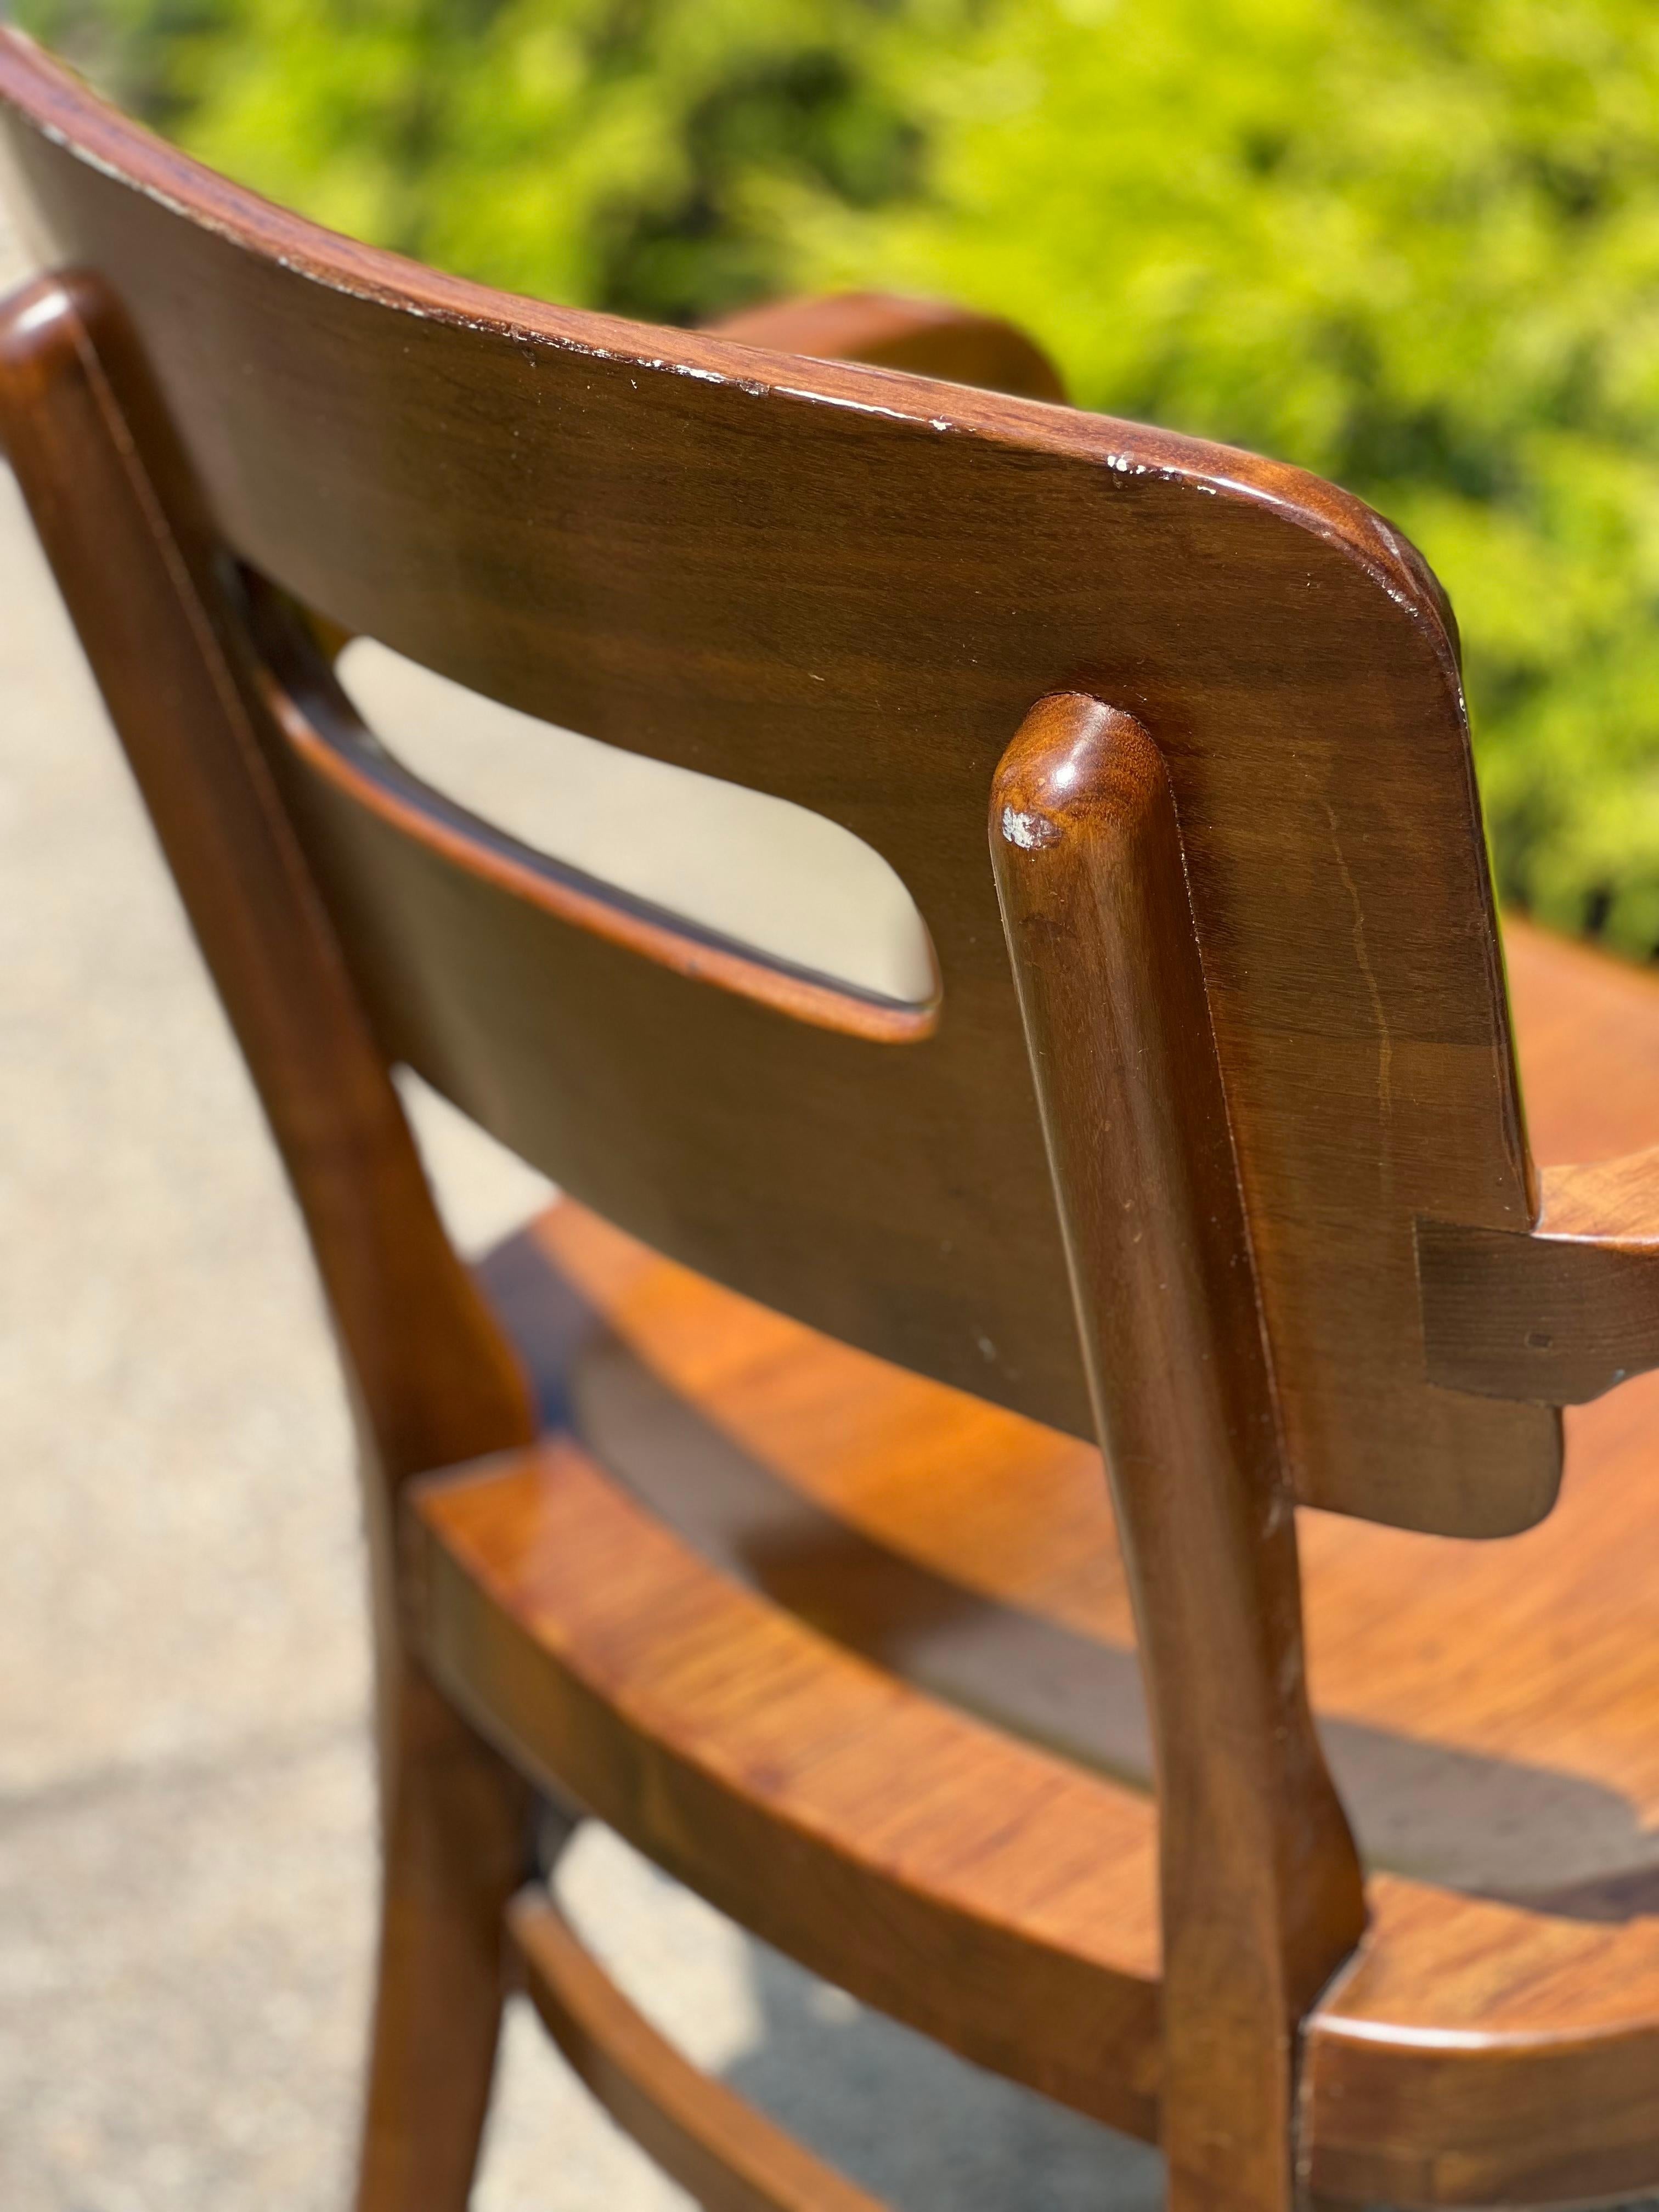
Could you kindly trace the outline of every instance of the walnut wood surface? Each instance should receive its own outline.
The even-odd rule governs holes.
[[[976,1635],[1001,1676],[1024,1664],[1033,1621],[1069,1632],[1069,1650],[1038,1641],[1030,1711],[1038,1728],[1068,1705],[1056,1658],[1075,1664],[1091,1707],[1109,1709],[1133,1660],[1133,1621],[1097,1455],[1067,1439],[872,1361],[712,1287],[567,1204],[538,1225],[537,1243],[580,1297],[551,1308],[539,1364],[585,1445],[422,1490],[418,1510],[437,1549],[425,1581],[428,1623],[449,1673],[537,1764],[725,1908],[864,1997],[1097,2117],[1153,2137],[1158,2077],[1157,1820],[1149,1793],[1100,1768],[1125,1747],[1109,1741],[1093,1771],[1013,1735],[961,1711],[985,1701],[969,1648]],[[1374,1817],[1384,1864],[1368,1882],[1370,1921],[1354,1968],[1308,2023],[1304,2148],[1320,2192],[1366,2203],[1547,2203],[1650,2188],[1659,2171],[1659,2118],[1650,2094],[1659,2052],[1659,1771],[1650,1716],[1659,1701],[1659,1651],[1635,1639],[1659,1604],[1655,1485],[1638,1489],[1655,1384],[1572,1416],[1573,1472],[1557,1516],[1512,1545],[1449,1543],[1316,1514],[1302,1516],[1312,1683],[1339,1763]],[[725,1504],[732,1549],[714,1569],[641,1503],[653,1449],[662,1497],[723,1479],[714,1449],[629,1399],[603,1335],[570,1351],[596,1319],[723,1442],[770,1473],[775,1494]],[[1401,1871],[1447,1838],[1521,1818],[1530,1826],[1510,1856],[1510,1895],[1474,1869],[1457,1887]],[[1596,1827],[1611,1833],[1609,1879],[1571,1878]],[[902,1689],[911,1668],[942,1694],[969,1675],[957,1710]],[[784,1826],[769,1842],[757,1798]]]
[[[1542,1064],[1582,1065],[1583,1085],[1559,1103],[1529,1099],[1535,1127],[1543,1112],[1547,1158],[1577,1150],[1583,1158],[1542,1171],[1539,1222],[1529,1237],[1495,1233],[1434,1218],[1418,1224],[1428,1373],[1437,1383],[1555,1404],[1585,1403],[1659,1362],[1659,1153],[1652,1144],[1658,1071],[1640,1056],[1648,1035],[1646,983],[1620,963],[1590,957],[1517,924],[1511,931],[1511,970],[1543,1027],[1536,1054]],[[1628,1150],[1609,1141],[1613,1129],[1628,1131]]]
[[[253,585],[254,629],[264,657],[258,678],[269,711],[300,760],[340,793],[431,854],[457,874],[506,890],[512,898],[689,979],[712,984],[799,1020],[872,1042],[909,1044],[931,1036],[938,1027],[938,1001],[900,1002],[759,954],[529,848],[449,799],[398,764],[364,727],[328,667],[308,623],[268,589]]]
[[[1648,1398],[1628,1393],[1572,1430],[1601,1441],[1558,1522],[1508,1547],[1436,1544],[1409,1528],[1494,1535],[1536,1521],[1555,1494],[1556,1413],[1434,1382],[1416,1274],[1421,1222],[1535,1250],[1624,1236],[1642,1169],[1547,1177],[1538,1239],[1450,631],[1433,581],[1385,525],[1325,485],[1226,450],[927,380],[552,310],[436,276],[283,216],[146,138],[9,33],[0,33],[0,120],[40,231],[76,275],[29,289],[0,319],[0,411],[8,447],[264,1097],[310,1230],[364,1425],[378,1620],[388,1880],[361,2205],[369,2212],[459,2212],[483,2113],[501,1988],[498,1914],[523,1863],[524,1771],[577,1795],[785,1948],[977,2057],[1124,2126],[1164,2130],[1177,2202],[1286,2204],[1297,2188],[1398,2202],[1566,2201],[1659,2179],[1659,1982],[1644,1816],[1652,1701],[1632,1627],[1652,1619],[1626,1480]],[[920,1654],[960,1705],[895,1673],[907,1596],[929,1590],[934,1644],[952,1603],[942,1558],[879,1565],[854,1513],[839,1560],[791,1559],[781,1520],[729,1571],[703,1557],[558,1423],[537,1442],[525,1375],[442,1237],[386,1072],[400,1056],[581,1194],[712,1275],[910,1366],[892,1456],[848,1480],[902,1522],[897,1465],[1000,1467],[998,1512],[1025,1527],[1044,1483],[1089,1474],[1090,1390],[1114,1460],[1128,1566],[1080,1565],[1135,1593],[1164,1815],[1161,1922],[1152,1804],[1105,1759],[1020,1740],[981,1658]],[[280,708],[282,597],[534,714],[813,805],[884,852],[914,890],[940,955],[939,1021],[908,1041],[841,1033],[553,902],[336,773]],[[1403,1525],[1309,1524],[1310,1653],[1333,1741],[1355,1725],[1327,1680],[1465,1758],[1532,1759],[1586,1825],[1628,1813],[1632,1862],[1542,1893],[1378,1870],[1363,1941],[1334,1986],[1318,1986],[1359,1931],[1352,1863],[1302,1693],[1291,1496]],[[779,1389],[829,1432],[866,1418],[839,1350],[659,1261],[738,1370],[781,1328]],[[997,763],[998,861],[1036,1066],[1028,1060],[981,837]],[[512,1761],[489,1753],[410,1656],[413,1628],[446,1686]],[[399,1594],[391,1508],[403,1496],[413,1581]],[[626,1403],[639,1449],[668,1389]],[[769,1572],[802,1594],[799,1620],[762,1595]],[[958,1509],[957,1550],[986,1549],[986,1526]],[[1040,1097],[1060,1201],[1042,1169]]]
[[[883,2212],[879,2203],[811,2154],[726,2087],[691,2066],[635,2009],[594,1960],[544,1891],[524,1890],[508,1910],[509,1929],[535,2008],[574,2070],[614,2118],[708,2212]]]
[[[1553,2202],[1650,2190],[1659,2172],[1659,2119],[1652,2101],[1659,2024],[1659,1492],[1651,1441],[1659,1377],[1568,1416],[1569,1481],[1549,1522],[1510,1544],[1447,1542],[1314,1513],[1300,1516],[1311,1683],[1329,1752],[1370,1863],[1370,1923],[1355,1972],[1318,2009],[1309,2033],[1307,2148],[1319,2190],[1366,2203]],[[1134,1697],[1133,1621],[1097,1455],[1085,1446],[872,1361],[714,1288],[567,1205],[489,1273],[492,1291],[517,1309],[550,1412],[574,1423],[589,1451],[721,1566],[842,1646],[1089,1765],[1145,1826],[1138,1856],[1123,1844],[1105,1863],[1102,1905],[1077,1913],[1094,1942],[1105,1919],[1121,1930],[1109,1969],[1134,1983],[1156,1960],[1152,1808],[1121,1781],[1151,1779]],[[1626,1152],[1650,1133],[1659,1083],[1659,985],[1650,976],[1513,924],[1507,939],[1530,1122],[1545,1158]],[[1091,2094],[1084,2106],[1150,2134],[1156,2122]],[[1148,2063],[1133,2035],[1116,2046],[1121,2064]],[[537,1279],[532,1258],[557,1267],[564,1291]]]
[[[1001,319],[968,311],[951,305],[866,291],[771,303],[726,318],[714,326],[724,336],[769,350],[889,368],[1061,404],[1067,395],[1055,367],[1024,332]]]
[[[1438,1385],[1553,1404],[1583,1403],[1659,1364],[1659,1152],[1649,1148],[1613,1161],[1565,1166],[1545,1171],[1540,1219],[1529,1235],[1469,1229],[1459,1224],[1425,1220],[1418,1228],[1427,1372]]]
[[[832,817],[885,854],[911,889],[936,943],[945,992],[937,1035],[898,1048],[813,1029],[638,958],[474,877],[303,770],[295,814],[380,1041],[569,1188],[659,1248],[847,1340],[1085,1436],[1091,1416],[981,825],[993,769],[1034,700],[1070,684],[1121,702],[1153,731],[1174,782],[1296,1494],[1401,1523],[1492,1534],[1535,1520],[1554,1494],[1558,1429],[1548,1413],[1425,1382],[1413,1225],[1425,1212],[1481,1228],[1524,1229],[1532,1213],[1455,661],[1437,588],[1387,526],[1328,485],[1232,451],[1020,399],[545,307],[445,278],[314,229],[217,179],[127,125],[7,33],[0,73],[12,158],[51,250],[118,285],[229,547],[311,608],[510,703],[594,736],[765,788]]]
[[[1085,1353],[1125,1553],[1152,1721],[1158,1802],[1165,2031],[1164,2142],[1172,2211],[1288,2205],[1295,2193],[1294,2067],[1299,2021],[1358,1939],[1364,1921],[1358,1863],[1313,1732],[1305,1692],[1293,1500],[1282,1462],[1273,1384],[1172,791],[1159,750],[1137,720],[1085,696],[1060,694],[1035,708],[1002,761],[990,795],[991,845],[1077,1297]]]
[[[485,1275],[544,1381],[550,1419],[568,1425],[609,1474],[720,1570],[875,1663],[1114,1778],[1151,1787],[1151,1750],[1139,1707],[1131,1606],[1098,1455],[1088,1447],[869,1359],[708,1285],[567,1202],[491,1261]],[[1304,1514],[1301,1528],[1312,1674],[1332,1754],[1372,1865],[1543,1910],[1601,1910],[1585,1869],[1597,1856],[1628,1886],[1659,1865],[1659,1774],[1642,1715],[1659,1692],[1659,1638],[1615,1662],[1659,1577],[1647,1559],[1646,1494],[1632,1487],[1651,1382],[1620,1401],[1571,1416],[1572,1477],[1559,1514],[1519,1547],[1440,1542]],[[1550,1623],[1548,1651],[1534,1663],[1479,1667],[1475,1644],[1488,1626],[1505,1652],[1528,1650],[1539,1621]],[[1467,1625],[1449,1647],[1445,1620]]]
[[[436,1479],[410,1494],[424,1650],[445,1686],[527,1771],[552,1779],[715,1905],[841,1986],[979,2061],[1145,2136],[1154,2133],[1158,2064],[1156,1832],[1149,1803],[922,1696],[711,1570],[568,1439],[552,1438],[474,1477]]]

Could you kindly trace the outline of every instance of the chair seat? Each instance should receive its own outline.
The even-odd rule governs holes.
[[[1098,1455],[1091,1448],[848,1350],[697,1278],[566,1201],[486,1262],[483,1275],[534,1368],[548,1422],[538,1449],[422,1486],[413,1519],[428,1654],[447,1685],[524,1766],[567,1787],[681,1877],[816,1970],[980,2060],[1121,2128],[1156,2133],[1158,1991],[1157,1830],[1127,1595]],[[1430,1538],[1310,1512],[1302,1516],[1311,1684],[1328,1753],[1370,1868],[1369,1935],[1307,2033],[1313,2187],[1334,2197],[1407,2203],[1547,2202],[1650,2186],[1659,2174],[1659,1475],[1639,1464],[1659,1395],[1657,1376],[1569,1416],[1568,1476],[1557,1513],[1525,1536],[1486,1544]],[[1516,925],[1507,939],[1534,1143],[1540,1159],[1601,1157],[1650,1139],[1659,1097],[1659,986],[1647,976]]]

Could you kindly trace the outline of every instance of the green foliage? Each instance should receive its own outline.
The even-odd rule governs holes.
[[[931,142],[925,194],[874,221],[798,198],[792,221],[816,278],[880,276],[998,307],[1048,342],[1085,404],[1224,438],[1299,462],[1360,492],[1421,544],[1458,607],[1489,823],[1503,890],[1550,918],[1649,954],[1659,940],[1659,13],[1641,0],[1008,0],[950,46],[915,17],[888,40],[884,70]]]
[[[98,34],[103,72],[203,156],[330,222],[501,283],[659,317],[691,319],[775,289],[874,281],[951,295],[1010,314],[1051,346],[1083,404],[1228,439],[1305,464],[1380,505],[1423,546],[1459,607],[1488,818],[1504,893],[1643,954],[1659,947],[1659,21],[1649,0],[32,0],[47,35]]]
[[[774,293],[787,279],[787,250],[764,215],[769,179],[861,208],[910,186],[918,145],[916,131],[871,79],[860,58],[885,15],[886,0],[25,0],[27,25],[204,160],[331,226],[498,284],[662,320],[694,320]]]

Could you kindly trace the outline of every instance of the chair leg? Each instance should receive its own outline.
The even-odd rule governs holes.
[[[524,1784],[483,1743],[415,1668],[401,1660],[382,1698],[383,1889],[380,1949],[356,2212],[465,2212],[486,2114],[505,1993],[504,1908],[529,1869],[529,1796]]]

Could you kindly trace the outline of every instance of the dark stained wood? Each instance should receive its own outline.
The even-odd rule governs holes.
[[[1570,1482],[1556,1515],[1514,1544],[1447,1543],[1313,1513],[1301,1517],[1311,1674],[1333,1759],[1374,1870],[1360,1968],[1316,2013],[1309,2034],[1309,2151],[1320,2191],[1363,2202],[1531,2203],[1643,2191],[1659,2166],[1650,2085],[1659,2063],[1659,1741],[1650,1723],[1659,1695],[1659,1486],[1651,1480],[1657,1377],[1569,1416]],[[537,1245],[659,1386],[650,1430],[634,1421],[603,1339],[556,1388],[589,1448],[743,1578],[856,1648],[981,1712],[994,1683],[997,1717],[1119,1774],[1147,1778],[1146,1749],[1121,1721],[1133,1627],[1097,1455],[1087,1448],[870,1361],[711,1287],[567,1205],[538,1224]],[[1544,1157],[1623,1152],[1650,1133],[1659,1068],[1659,983],[1642,972],[1512,923],[1507,940],[1530,1121]],[[708,1432],[773,1478],[773,1496],[739,1495],[684,1422],[660,1419],[669,1395],[705,1416]],[[682,1494],[690,1484],[712,1496],[701,1522]],[[568,1298],[553,1331],[569,1351]],[[646,1452],[667,1461],[654,1485]]]
[[[160,147],[10,33],[0,33],[0,123],[40,228],[65,264],[0,317],[0,424],[245,1050],[307,1221],[364,1431],[380,1674],[386,1883],[362,2212],[459,2212],[483,2114],[503,1982],[500,1917],[524,1866],[527,1777],[582,1801],[797,1957],[987,2063],[1169,2146],[1176,2202],[1565,2202],[1659,2181],[1659,1919],[1646,1830],[1658,1793],[1638,1480],[1652,1388],[1575,1416],[1576,1485],[1553,1522],[1559,1416],[1434,1379],[1446,1336],[1419,1305],[1416,1237],[1426,1221],[1555,1267],[1568,1248],[1641,1241],[1644,1167],[1546,1173],[1539,1236],[1450,629],[1434,582],[1387,526],[1326,485],[1239,453],[919,377],[571,313],[483,291],[314,231]],[[719,959],[603,893],[536,875],[378,769],[306,639],[363,632],[532,714],[815,806],[885,854],[915,892],[939,952],[940,1003],[877,1020],[821,981]],[[386,1071],[397,1057],[661,1250],[781,1309],[765,1316],[566,1209],[538,1242],[586,1253],[597,1355],[537,1370],[547,1433],[506,1337],[443,1238]],[[1399,1759],[1435,1726],[1474,1790],[1554,1788],[1578,1871],[1559,1884],[1411,1865],[1412,1820],[1374,1857],[1364,1932],[1353,1852],[1307,1715],[1291,1498],[1398,1525],[1305,1516],[1310,1665],[1338,1765]],[[1144,1658],[1158,1783],[969,1648],[984,1626],[1051,1658],[1107,1588]],[[547,1990],[594,2074],[682,2159],[749,2123],[696,2099],[539,1923]],[[744,1396],[757,1427],[794,1435],[755,1521],[753,1485],[702,1510],[714,1559],[650,1509],[635,1477],[665,1437],[699,1480],[733,1481],[725,1413]],[[678,1407],[666,1361],[610,1356],[658,1298],[708,1366]],[[1629,1048],[1581,1164],[1652,1143],[1653,1125],[1602,1141],[1639,1093]],[[936,370],[967,323],[860,306]],[[1563,989],[1551,1018],[1589,1071],[1619,1050]],[[1099,1542],[1057,1565],[1036,1507],[1058,1495]],[[1510,951],[1523,996],[1562,957],[1521,932]],[[1105,1437],[1127,1541],[1115,1551],[1091,1433]],[[987,796],[1025,1028],[982,841]],[[1598,969],[1584,1005],[1629,995]],[[1639,1282],[1617,1325],[1647,1326]]]
[[[486,1747],[404,1653],[401,1620],[386,1618],[384,1602],[375,1627],[382,1860],[380,1929],[361,2148],[355,2198],[358,2212],[461,2212],[469,2202],[492,2081],[501,2007],[507,1990],[501,1928],[504,1903],[527,1872],[530,1801],[520,1778]]]
[[[1172,2212],[1288,2206],[1296,2192],[1295,2076],[1299,2022],[1362,1934],[1364,1913],[1358,1862],[1315,1737],[1305,1692],[1293,1498],[1281,1458],[1274,1394],[1172,790],[1158,747],[1133,718],[1086,696],[1060,694],[1035,707],[1001,763],[991,793],[991,844],[1079,1308],[1085,1354],[1125,1554],[1152,1719],[1158,1802],[1164,2020],[1163,2140]]]
[[[469,872],[298,763],[289,801],[380,1042],[566,1187],[663,1251],[848,1340],[1085,1437],[1091,1423],[1027,1066],[981,835],[994,767],[1034,699],[1071,685],[1121,702],[1154,730],[1175,785],[1295,1494],[1403,1524],[1492,1534],[1535,1521],[1553,1498],[1559,1455],[1553,1414],[1425,1382],[1413,1233],[1419,1213],[1489,1229],[1526,1229],[1533,1213],[1455,655],[1436,588],[1407,547],[1358,503],[1294,471],[1163,433],[883,370],[772,356],[720,335],[658,331],[489,293],[318,231],[215,178],[125,123],[13,36],[0,46],[7,137],[40,228],[58,254],[118,283],[229,548],[307,606],[514,705],[593,736],[771,791],[836,819],[892,861],[929,924],[944,986],[937,1032],[897,1048],[814,1028],[634,957]]]
[[[508,1924],[535,2008],[571,2064],[613,2118],[708,2212],[881,2212],[879,2203],[815,2158],[731,2090],[693,2068],[631,2005],[592,1956],[544,1891],[526,1888],[508,1908]]]
[[[1315,1701],[1528,1766],[1557,1791],[1554,1830],[1528,1911],[1516,1922],[1496,1900],[1471,1925],[1431,1929],[1430,1900],[1389,1881],[1372,1882],[1371,1960],[1335,1995],[1352,2025],[1312,2039],[1306,2081],[1324,2186],[1402,2203],[1620,2198],[1650,2192],[1658,2061],[1650,2036],[1659,1965],[1659,1898],[1651,1838],[1659,1832],[1659,1484],[1655,1484],[1659,1379],[1650,1376],[1566,1415],[1568,1475],[1560,1505],[1547,1523],[1510,1545],[1426,1545],[1409,1535],[1314,1519],[1304,1531]],[[1650,1143],[1659,1082],[1659,982],[1647,972],[1510,919],[1504,937],[1532,1141],[1544,1162],[1612,1158]],[[1565,1841],[1610,1823],[1624,1837],[1604,1877],[1565,1882],[1551,1865]],[[1400,2021],[1399,2050],[1384,2075],[1360,2021],[1384,2008]],[[1414,1996],[1381,1960],[1401,1938],[1411,1942],[1425,1979]]]
[[[1659,1152],[1650,1148],[1613,1161],[1555,1168],[1543,1175],[1541,1217],[1530,1234],[1470,1230],[1458,1223],[1420,1222],[1419,1248],[1427,1372],[1443,1387],[1559,1405],[1586,1402],[1659,1363]]]
[[[90,659],[304,1209],[372,1436],[391,1480],[527,1436],[530,1416],[522,1379],[484,1304],[445,1238],[388,1073],[353,995],[336,938],[269,775],[247,688],[238,617],[215,575],[215,550],[117,309],[96,283],[41,277],[8,301],[0,343],[0,410],[7,453]]]
[[[1659,1036],[1655,1036],[1650,979],[1622,963],[1572,946],[1514,921],[1508,932],[1510,970],[1535,1042],[1528,1084],[1528,1112],[1544,1158],[1578,1153],[1579,1164],[1548,1166],[1541,1174],[1540,1219],[1530,1237],[1491,1236],[1457,1222],[1428,1219],[1419,1229],[1428,1372],[1445,1385],[1558,1404],[1583,1403],[1659,1361],[1659,1161],[1651,1142],[1659,1123]]]
[[[1145,2137],[1155,2133],[1158,2051],[1157,1840],[1151,1802],[950,1710],[740,1588],[679,1541],[567,1437],[483,1469],[416,1486],[409,1504],[424,1653],[447,1689],[525,1771],[553,1780],[711,1902],[817,1972],[975,2060]]]
[[[44,277],[13,295],[0,313],[0,422],[5,446],[248,1063],[305,1218],[338,1335],[368,1464],[364,1490],[375,1600],[386,1884],[380,1974],[360,2201],[364,2212],[458,2212],[465,2205],[489,2088],[501,1999],[499,1912],[522,1871],[525,1792],[406,1660],[397,1621],[392,1506],[409,1474],[526,1439],[533,1425],[518,1364],[440,1226],[407,1126],[265,765],[235,653],[236,623],[218,583],[210,538],[120,318],[95,282]]]
[[[1158,2130],[1158,1821],[1150,1792],[944,1709],[894,1679],[911,1656],[938,1688],[980,1611],[996,1658],[1018,1666],[1006,1616],[1042,1616],[1131,1659],[1129,1607],[1096,1455],[1066,1439],[891,1370],[704,1284],[566,1204],[538,1232],[603,1322],[792,1489],[950,1588],[882,1653],[860,1656],[841,1634],[872,1579],[853,1542],[810,1556],[814,1521],[774,1512],[744,1537],[749,1592],[674,1536],[639,1500],[637,1441],[618,1432],[603,1343],[566,1378],[583,1441],[420,1488],[425,1620],[448,1679],[510,1736],[526,1765],[568,1780],[597,1811],[720,1905],[833,1978],[979,2059],[1150,2139]],[[1613,1434],[1623,1396],[1574,1416],[1575,1476],[1558,1516],[1512,1546],[1452,1543],[1304,1514],[1312,1681],[1345,1765],[1368,1790],[1386,1864],[1369,1882],[1371,1919],[1352,1973],[1324,1996],[1307,2024],[1304,2150],[1320,2192],[1365,2203],[1552,2203],[1575,2158],[1605,2194],[1640,2194],[1659,2168],[1659,1857],[1643,1827],[1659,1828],[1658,1653],[1632,1640],[1659,1596],[1659,1528],[1618,1522],[1651,1435],[1653,1384]],[[1440,1884],[1402,1870],[1436,1840],[1431,1805],[1402,1823],[1391,1805],[1399,1791],[1440,1800],[1439,1832],[1528,1818],[1537,1843],[1510,1842],[1526,1876],[1506,1898],[1478,1878]],[[1599,1824],[1635,1864],[1607,1884],[1559,1880]],[[665,1479],[700,1484],[709,1472],[674,1430]],[[779,1609],[804,1600],[816,1630]]]
[[[1065,403],[1065,386],[1055,367],[1024,332],[1005,320],[944,303],[867,291],[770,303],[725,319],[715,326],[724,336],[773,351],[889,368],[1042,400]]]

